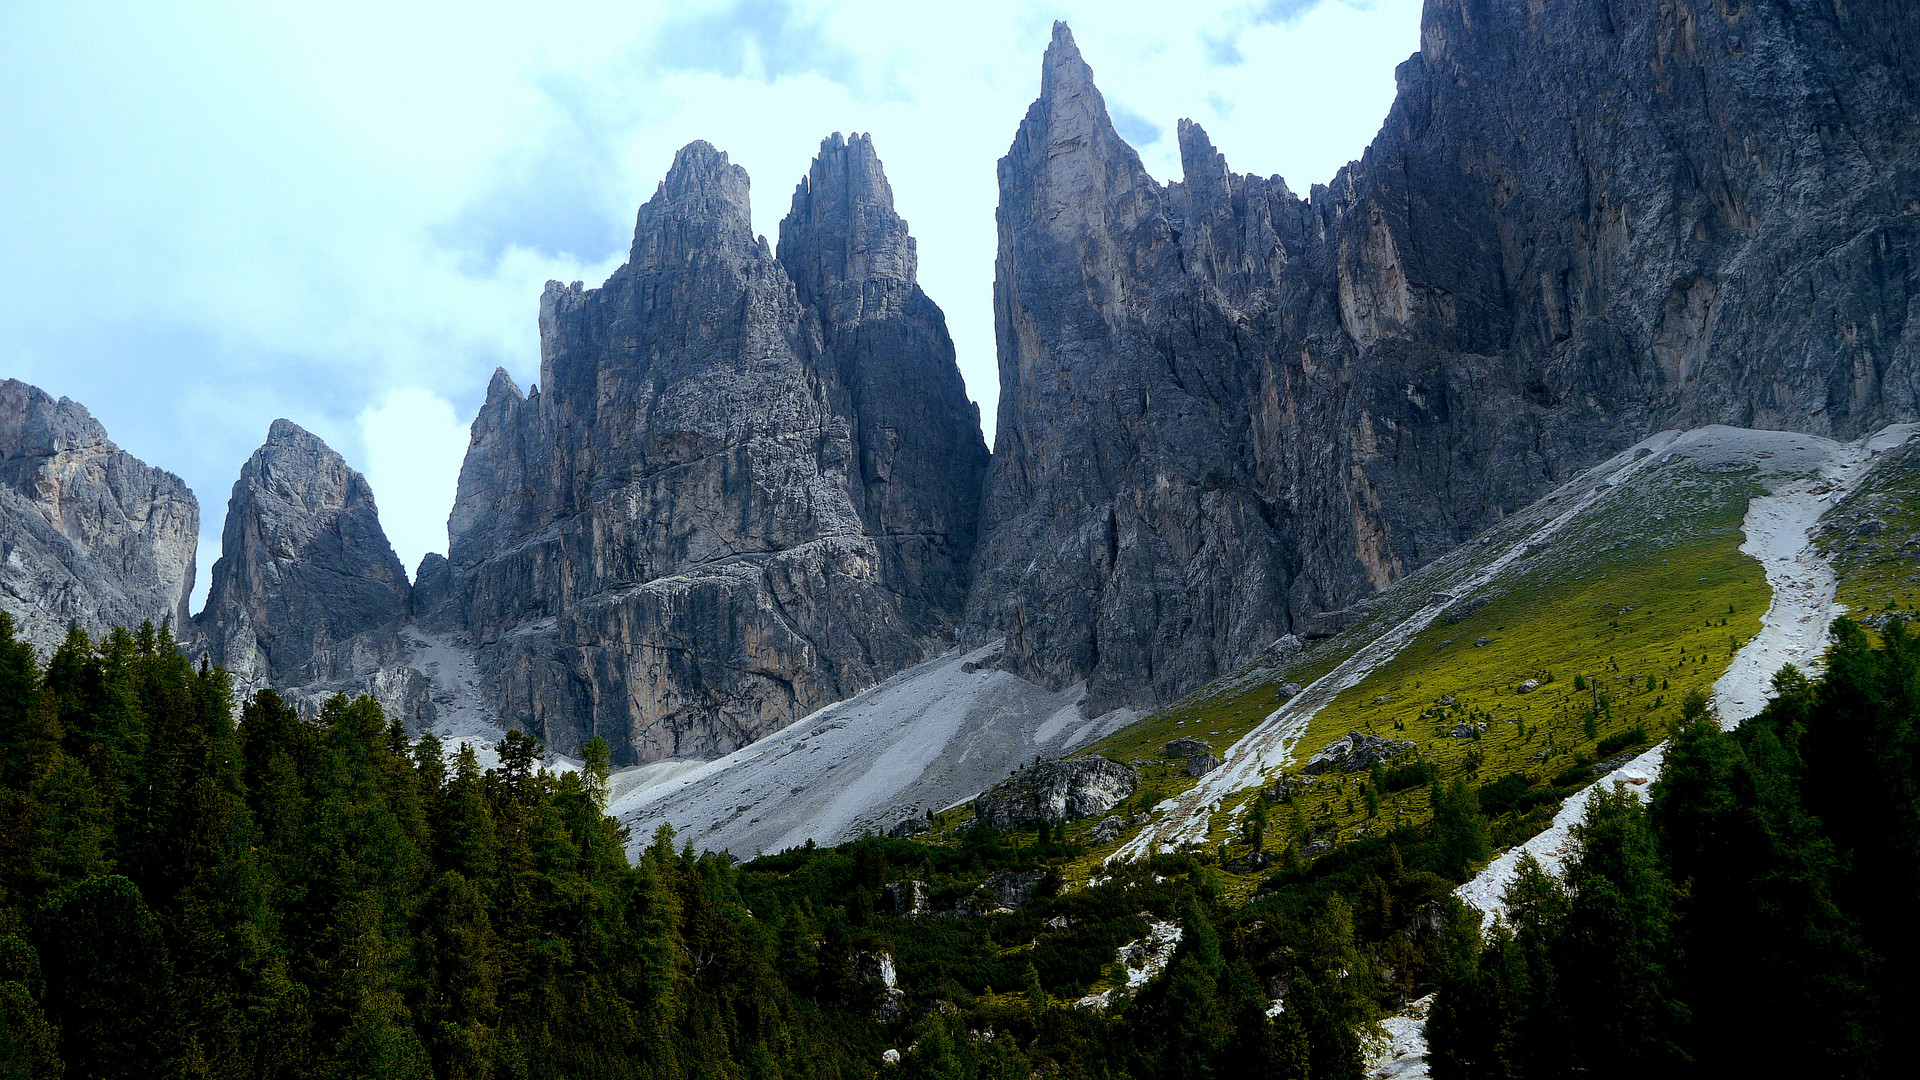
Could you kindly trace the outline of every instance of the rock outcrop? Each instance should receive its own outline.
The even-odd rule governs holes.
[[[1031,827],[1040,823],[1057,824],[1105,813],[1135,792],[1139,781],[1133,769],[1097,755],[1068,760],[1045,762],[1027,768],[978,796],[972,805],[976,819],[1003,833]]]
[[[436,617],[471,638],[502,716],[565,751],[601,734],[620,763],[722,755],[913,663],[953,635],[965,593],[985,452],[974,407],[966,401],[940,312],[914,284],[915,254],[868,140],[827,139],[783,226],[779,259],[750,229],[747,174],[705,142],[687,145],[639,216],[629,261],[596,290],[550,283],[541,301],[542,384],[525,394],[501,371],[475,421],[452,516],[447,586],[432,602]]]
[[[1179,124],[1183,180],[1158,184],[1116,132],[1069,32],[1057,25],[1036,100],[1002,162],[995,306],[1001,378],[999,429],[968,617],[982,632],[1007,634],[1006,667],[1056,686],[1087,680],[1087,710],[1174,697],[1247,660],[1287,629],[1308,637],[1337,629],[1352,604],[1443,553],[1558,482],[1655,430],[1719,422],[1849,436],[1920,413],[1920,201],[1920,8],[1902,2],[1618,5],[1429,0],[1420,51],[1398,69],[1398,99],[1366,155],[1302,200],[1279,178],[1234,174],[1197,124]]]
[[[1337,769],[1343,772],[1357,772],[1391,761],[1415,749],[1415,744],[1409,741],[1389,739],[1354,731],[1347,736],[1329,743],[1311,758],[1301,770],[1304,775],[1314,776]]]
[[[95,637],[116,626],[170,625],[177,635],[185,627],[194,580],[199,514],[198,502],[179,477],[146,464],[119,449],[83,406],[10,378],[0,383],[0,608],[14,616],[20,637],[49,652],[75,624]]]
[[[409,611],[410,584],[380,524],[373,494],[365,478],[319,438],[283,418],[272,423],[266,442],[247,460],[233,489],[206,606],[194,622],[210,658],[233,674],[241,694],[270,685],[310,708],[334,692],[371,693],[417,728],[432,716],[423,679],[400,663],[406,654],[397,634]]]

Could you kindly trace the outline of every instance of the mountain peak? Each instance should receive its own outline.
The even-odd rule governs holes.
[[[837,132],[823,140],[807,174],[796,187],[790,212],[780,223],[779,257],[805,303],[821,303],[828,291],[841,282],[881,279],[912,285],[917,274],[917,252],[906,223],[895,211],[892,192],[870,136],[857,133],[844,138]]]
[[[1094,86],[1093,72],[1082,56],[1065,21],[1055,21],[1052,38],[1043,58],[1041,97],[1043,101],[1059,96],[1073,96],[1090,91],[1098,101],[1099,95]],[[1100,103],[1100,110],[1104,116],[1104,102]]]
[[[334,452],[321,439],[291,420],[283,418],[272,421],[264,448],[294,442],[310,444],[329,454]]]
[[[753,248],[755,241],[751,228],[750,179],[745,169],[730,162],[727,154],[701,139],[681,147],[652,198],[640,208],[630,260],[637,266],[658,266],[690,248]]]
[[[372,491],[364,478],[319,437],[285,418],[273,421],[264,444],[247,460],[233,489],[206,609],[197,618],[215,661],[246,680],[292,685],[341,675],[376,648],[354,648],[348,639],[396,624],[406,611],[409,583],[380,525]]]

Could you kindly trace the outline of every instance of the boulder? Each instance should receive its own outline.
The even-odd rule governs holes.
[[[1190,737],[1181,737],[1166,743],[1163,752],[1168,757],[1189,757],[1199,754],[1208,754],[1212,752],[1213,748],[1210,744],[1198,739]]]
[[[995,908],[1016,909],[1036,895],[1048,877],[1048,872],[1043,870],[1002,870],[988,876],[980,887],[993,897]]]
[[[927,821],[923,817],[916,815],[902,820],[886,830],[886,835],[891,838],[905,838],[927,832],[930,827]]]
[[[882,887],[882,896],[888,911],[894,915],[912,917],[926,914],[928,909],[928,888],[924,882],[914,879],[904,879],[888,883]]]
[[[1105,813],[1135,792],[1139,780],[1131,768],[1097,755],[1078,759],[1042,763],[1023,770],[977,797],[974,803],[975,819],[1003,833],[1035,826],[1040,823],[1057,824]]]
[[[1202,776],[1216,768],[1221,764],[1220,759],[1209,753],[1200,753],[1188,757],[1186,764],[1186,772],[1189,777],[1196,778]]]
[[[1374,764],[1387,762],[1414,749],[1414,743],[1352,731],[1344,738],[1333,741],[1312,757],[1301,771],[1307,775],[1319,775],[1328,771],[1355,772],[1371,768]]]

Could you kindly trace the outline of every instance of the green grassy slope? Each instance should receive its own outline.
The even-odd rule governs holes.
[[[1749,470],[1705,469],[1685,459],[1647,468],[1627,486],[1606,493],[1538,552],[1519,559],[1481,591],[1457,596],[1449,610],[1392,658],[1319,711],[1295,747],[1291,766],[1266,780],[1302,783],[1298,770],[1320,748],[1353,730],[1416,743],[1404,762],[1422,761],[1439,781],[1482,786],[1513,776],[1488,801],[1497,810],[1495,843],[1510,844],[1545,826],[1560,799],[1586,781],[1599,762],[1663,737],[1689,690],[1707,691],[1734,651],[1757,630],[1771,595],[1756,561],[1739,552],[1746,503],[1762,490]],[[1455,583],[1462,581],[1561,510],[1552,501],[1532,508],[1378,598],[1373,616],[1337,637],[1320,641],[1284,667],[1251,668],[1163,709],[1090,748],[1117,760],[1144,763],[1145,784],[1158,797],[1190,788],[1183,763],[1160,756],[1167,740],[1189,734],[1224,750],[1273,711],[1281,683],[1306,684]],[[1336,772],[1297,788],[1289,801],[1268,807],[1270,852],[1297,834],[1303,844],[1342,842],[1428,817],[1427,785],[1401,773],[1399,790],[1374,789],[1376,777]],[[1255,789],[1222,806],[1211,837],[1234,863],[1249,854],[1248,838],[1236,825]],[[1532,693],[1517,692],[1529,678],[1541,684]],[[1091,865],[1118,844],[1094,850]]]
[[[1862,484],[1825,517],[1816,541],[1838,577],[1837,598],[1856,619],[1870,622],[1887,613],[1897,612],[1910,619],[1920,607],[1920,445],[1911,445],[1889,452]]]

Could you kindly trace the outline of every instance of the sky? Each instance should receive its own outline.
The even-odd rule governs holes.
[[[1235,171],[1281,175],[1301,195],[1365,151],[1393,100],[1393,69],[1418,47],[1419,0],[1188,0],[1184,3],[980,1],[947,5],[822,0],[518,3],[330,0],[329,4],[0,0],[0,371],[85,404],[124,450],[183,477],[202,503],[197,609],[204,600],[232,482],[275,418],[286,417],[317,433],[369,478],[393,547],[411,572],[426,551],[446,551],[446,523],[470,423],[496,366],[525,386],[538,380],[537,299],[546,280],[601,282],[625,259],[636,215],[682,144],[706,138],[752,175],[754,228],[771,237],[823,136],[869,131],[919,249],[922,287],[946,311],[963,374],[992,441],[997,388],[991,309],[996,165],[1034,96],[1053,19],[1067,19],[1120,130],[1158,180],[1179,179],[1176,120],[1199,120]]]

